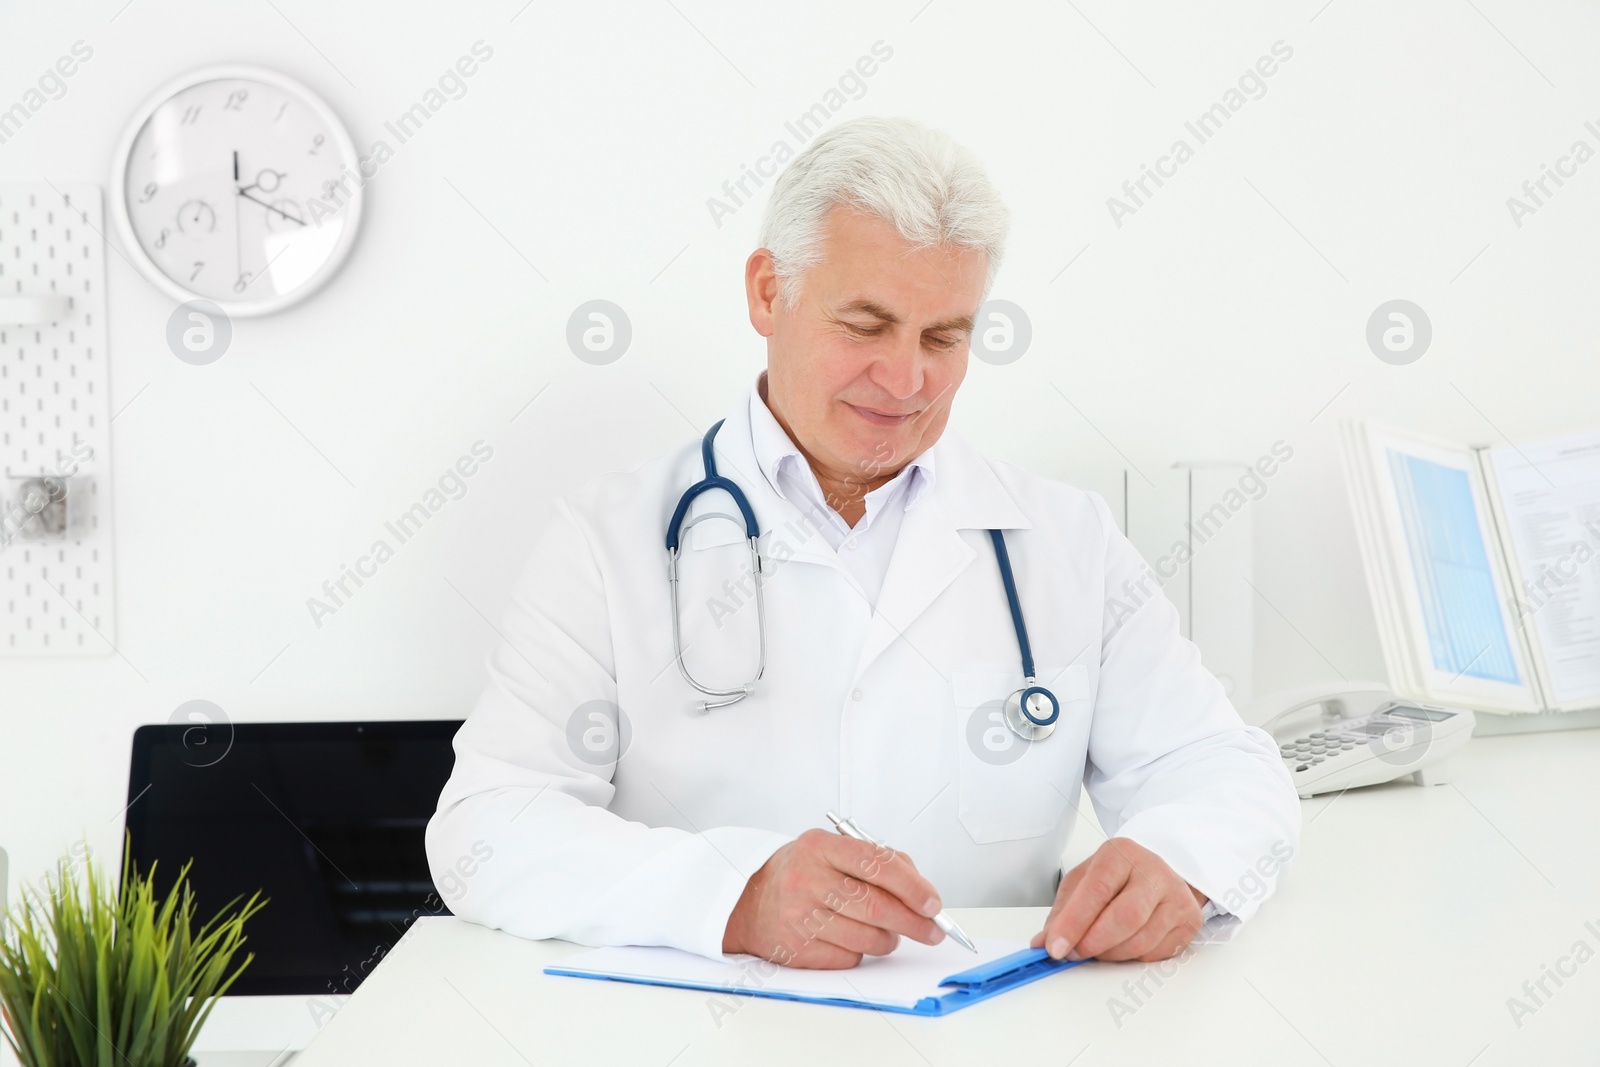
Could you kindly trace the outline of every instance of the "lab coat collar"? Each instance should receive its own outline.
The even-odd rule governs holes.
[[[907,633],[917,619],[979,555],[962,534],[963,530],[1021,530],[1033,525],[997,475],[993,465],[949,426],[928,453],[940,476],[917,506],[906,513],[857,669],[858,676],[897,640],[915,641],[915,632]],[[715,439],[715,451],[721,474],[740,482],[762,527],[764,548],[770,539],[783,540],[794,558],[845,571],[842,563],[824,539],[808,528],[798,508],[778,495],[757,461],[751,423],[751,401],[762,403],[752,386],[732,409]],[[725,522],[702,526],[728,528]]]
[[[1030,529],[1033,525],[1004,485],[989,462],[949,426],[932,449],[939,471],[939,482],[917,509],[906,512],[857,668],[858,679],[884,651],[901,640],[916,646],[915,622],[980,554],[960,531]]]

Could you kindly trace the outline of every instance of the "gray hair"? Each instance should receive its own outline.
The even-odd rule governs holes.
[[[784,305],[795,306],[803,273],[822,259],[823,230],[831,208],[841,203],[892,223],[902,238],[920,248],[950,244],[986,252],[985,298],[1001,263],[1010,215],[975,154],[943,133],[909,119],[866,117],[845,122],[823,134],[795,158],[778,177],[765,211],[760,238],[772,255]]]

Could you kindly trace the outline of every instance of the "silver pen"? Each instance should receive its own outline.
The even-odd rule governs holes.
[[[853,818],[841,818],[835,813],[829,810],[827,817],[841,833],[847,836],[873,845],[879,848],[889,847],[871,837],[854,822]],[[933,919],[936,925],[955,941],[974,953],[978,952],[976,945],[942,909]]]

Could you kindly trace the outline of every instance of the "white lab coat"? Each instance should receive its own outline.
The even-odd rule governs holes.
[[[764,676],[746,701],[702,715],[674,660],[664,535],[679,495],[702,476],[699,440],[628,473],[606,475],[558,505],[514,588],[500,646],[488,656],[490,682],[455,739],[456,764],[426,834],[430,869],[456,915],[522,936],[601,944],[668,945],[719,958],[726,921],[748,878],[777,848],[838,810],[911,857],[950,906],[1049,905],[1083,782],[1105,830],[1150,847],[1190,883],[1246,920],[1269,894],[1299,836],[1299,805],[1275,745],[1264,732],[1244,725],[1159,592],[1130,616],[1107,607],[1149,572],[1098,496],[983,457],[949,428],[934,447],[935,485],[905,517],[875,612],[827,542],[769,484],[754,461],[746,393],[715,439],[718,468],[746,492],[762,529],[767,662]],[[700,681],[735,686],[755,675],[757,617],[743,531],[713,519],[688,532],[680,562],[684,657]],[[1004,529],[1041,682],[1061,700],[1060,720],[1052,737],[1028,746],[1001,727],[997,703],[1023,683],[1017,643],[988,529]],[[735,511],[726,495],[710,493],[689,514]],[[608,728],[607,706],[621,707],[621,755]]]

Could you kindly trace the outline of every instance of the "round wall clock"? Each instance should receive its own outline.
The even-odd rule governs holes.
[[[114,154],[110,198],[120,234],[134,262],[152,283],[177,300],[207,299],[231,316],[253,316],[280,310],[304,299],[330,279],[350,252],[363,208],[357,157],[351,137],[329,107],[302,84],[273,71],[247,66],[215,66],[191,72],[161,87],[135,114]]]

